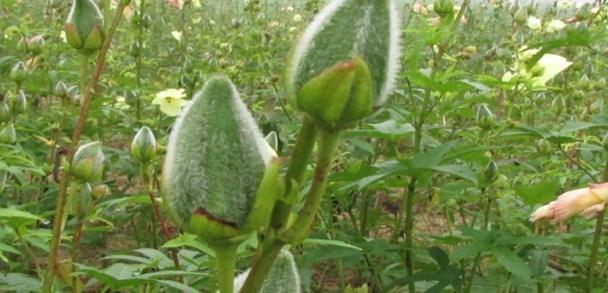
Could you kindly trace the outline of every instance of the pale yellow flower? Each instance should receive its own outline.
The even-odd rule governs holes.
[[[299,14],[295,14],[293,17],[293,21],[295,22],[299,22],[302,21],[302,16]]]
[[[530,16],[527,20],[527,25],[531,30],[535,30],[535,31],[540,29],[542,25],[542,22],[540,18],[534,16]]]
[[[594,215],[603,209],[603,205],[608,199],[608,183],[604,183],[600,184],[592,184],[588,187],[569,191],[561,195],[555,200],[546,205],[539,207],[530,217],[530,222],[535,222],[541,220],[550,220],[555,223],[560,222],[580,213],[586,216]]]
[[[546,31],[551,33],[554,32],[560,31],[566,27],[566,25],[563,21],[556,19],[554,19],[549,22],[547,26]]]
[[[178,41],[179,42],[181,41],[183,34],[181,31],[172,31],[171,33],[172,37]]]
[[[533,87],[544,87],[548,81],[554,78],[558,74],[573,64],[565,58],[559,55],[551,54],[544,54],[539,60],[537,64],[542,69],[542,73],[539,77],[535,77],[533,81]]]
[[[156,98],[151,103],[160,106],[160,111],[172,117],[177,116],[181,112],[181,108],[188,102],[182,98],[186,97],[184,89],[167,89],[156,94]]]

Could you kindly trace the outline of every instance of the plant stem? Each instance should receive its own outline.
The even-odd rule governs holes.
[[[292,154],[290,162],[286,173],[285,180],[286,187],[285,196],[287,197],[292,194],[292,188],[298,188],[298,186],[292,186],[293,183],[300,184],[303,180],[310,155],[314,146],[317,133],[316,127],[307,117],[304,121],[296,140],[295,148]],[[292,203],[279,200],[275,205],[273,212],[271,223],[271,227],[277,230],[282,229],[292,209]]]
[[[218,289],[220,293],[233,293],[233,289],[234,279],[236,267],[236,255],[238,244],[231,244],[227,244],[219,245],[215,247],[216,257],[217,277],[218,283]]]
[[[408,186],[405,207],[406,216],[405,223],[406,221],[405,230],[405,263],[407,274],[409,278],[408,284],[409,292],[415,292],[415,284],[413,278],[413,261],[412,257],[413,239],[413,228],[414,224],[413,205],[413,201],[415,190],[417,178],[416,176],[412,176]]]
[[[97,55],[96,64],[87,90],[81,93],[81,105],[79,115],[72,133],[70,145],[66,159],[69,164],[71,164],[86,121],[87,116],[91,105],[92,95],[96,90],[98,81],[100,77],[105,61],[107,53],[110,47],[112,38],[121,19],[125,6],[121,0],[118,6],[106,38],[101,49]],[[64,170],[61,179],[56,204],[56,209],[53,222],[53,233],[48,260],[48,273],[43,284],[43,292],[51,292],[59,261],[58,256],[63,225],[62,224],[65,211],[65,207],[67,196],[67,189],[70,178],[70,174]]]
[[[278,254],[286,243],[297,243],[301,241],[308,235],[327,185],[327,176],[331,166],[339,138],[339,132],[324,131],[320,131],[318,139],[319,147],[315,171],[312,184],[304,205],[300,211],[297,218],[289,229],[280,234],[269,246],[258,253],[248,277],[241,291],[254,293],[259,291],[265,278]],[[298,160],[303,160],[299,157]]]
[[[587,280],[586,285],[585,292],[592,292],[594,280],[594,267],[596,263],[598,251],[601,243],[601,239],[604,221],[605,215],[605,209],[598,214],[596,222],[593,241],[588,263],[587,268]],[[606,159],[603,176],[604,182],[608,181],[608,156]]]

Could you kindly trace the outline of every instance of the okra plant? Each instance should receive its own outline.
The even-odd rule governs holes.
[[[330,2],[323,8],[305,31],[295,48],[286,71],[286,92],[291,105],[301,113],[302,127],[290,159],[279,159],[262,135],[239,95],[237,88],[227,77],[221,75],[210,78],[192,100],[175,123],[169,139],[163,172],[163,190],[164,202],[175,223],[184,229],[197,235],[215,250],[217,257],[217,286],[221,293],[233,292],[237,247],[252,233],[257,232],[259,237],[258,249],[253,264],[242,286],[241,292],[298,292],[298,282],[291,282],[293,288],[272,287],[275,282],[265,283],[266,276],[291,267],[274,263],[285,245],[297,245],[307,238],[327,185],[327,179],[342,130],[354,127],[357,122],[371,115],[385,103],[392,92],[399,67],[400,43],[400,31],[398,11],[393,0],[336,0]],[[302,199],[298,197],[308,159],[317,144],[317,160],[310,190]],[[294,208],[298,202],[304,203],[300,209]]]

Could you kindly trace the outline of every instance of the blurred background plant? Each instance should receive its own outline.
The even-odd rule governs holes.
[[[606,154],[602,141],[608,127],[606,78],[608,71],[607,10],[604,1],[587,5],[568,1],[537,3],[498,1],[465,1],[456,3],[441,0],[437,3],[401,1],[404,57],[396,91],[385,108],[346,132],[313,235],[294,250],[303,289],[314,292],[402,292],[406,290],[472,292],[505,291],[607,291],[605,262],[608,250],[592,241],[605,234],[598,222],[575,218],[557,226],[527,221],[530,213],[563,192],[602,181]],[[223,72],[234,81],[265,134],[276,132],[279,156],[294,142],[298,124],[293,108],[286,102],[283,75],[287,53],[303,29],[325,0],[169,1],[138,0],[128,6],[107,57],[105,72],[98,84],[103,93],[94,97],[83,137],[88,141],[102,141],[106,172],[99,183],[107,187],[107,194],[92,204],[80,242],[78,266],[60,267],[65,287],[74,286],[72,273],[79,276],[86,290],[135,290],[204,291],[212,285],[214,251],[189,234],[170,231],[173,238],[167,242],[152,208],[149,191],[158,190],[160,160],[146,162],[147,180],[142,175],[141,165],[130,158],[130,143],[137,130],[146,125],[156,136],[158,157],[163,155],[174,118],[152,102],[164,89],[183,89],[185,103],[213,72]],[[44,0],[0,0],[0,248],[0,291],[38,291],[45,271],[60,170],[79,106],[79,57],[66,42],[62,30],[71,1]],[[237,253],[244,259],[252,255],[258,239],[250,238]],[[112,0],[97,1],[106,17],[115,10]],[[74,231],[69,224],[63,238],[69,239]],[[176,268],[171,250],[175,249],[180,267]]]

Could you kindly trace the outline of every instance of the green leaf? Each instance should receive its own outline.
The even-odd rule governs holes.
[[[552,180],[546,180],[539,183],[526,187],[527,186],[516,187],[515,190],[516,193],[525,203],[530,205],[544,203],[548,202],[554,199],[558,190],[559,190],[560,186],[559,182]]]
[[[525,261],[512,251],[505,247],[495,247],[493,250],[494,255],[496,258],[498,263],[502,265],[506,270],[510,272],[514,275],[524,280],[528,280],[530,278],[531,274],[530,270],[528,266]]]
[[[202,252],[210,256],[214,257],[215,253],[213,249],[199,241],[197,236],[193,234],[184,233],[175,238],[168,241],[164,243],[162,247],[166,248],[189,247],[197,249]]]

